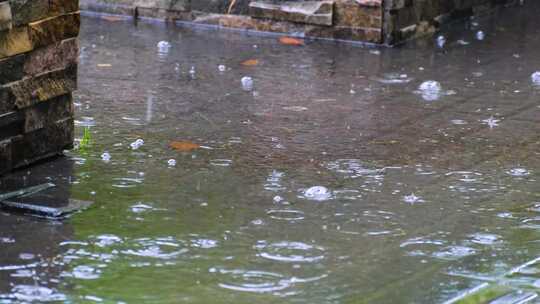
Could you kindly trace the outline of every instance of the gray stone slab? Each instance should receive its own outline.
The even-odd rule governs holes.
[[[268,18],[268,19],[285,21],[309,24],[332,26],[333,22],[333,1],[310,1],[294,2],[290,1],[278,3],[271,3],[263,1],[254,1],[249,4],[250,10],[250,16],[258,18]]]

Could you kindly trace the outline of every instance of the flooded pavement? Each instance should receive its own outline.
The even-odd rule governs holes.
[[[68,198],[95,202],[91,208],[64,221],[51,221],[0,212],[0,303],[45,302],[102,303],[443,303],[475,288],[504,286],[503,296],[526,295],[532,299],[540,285],[537,259],[540,255],[540,194],[538,186],[540,167],[540,87],[533,73],[540,70],[540,4],[532,3],[526,7],[505,10],[503,14],[454,26],[440,34],[445,38],[422,40],[397,49],[375,49],[325,42],[306,42],[305,46],[282,45],[275,38],[192,28],[89,18],[83,18],[78,92],[76,96],[78,149],[69,153],[56,175],[46,176],[41,182],[67,183]]]

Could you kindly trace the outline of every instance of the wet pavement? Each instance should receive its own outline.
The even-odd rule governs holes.
[[[64,199],[95,201],[93,207],[64,221],[53,221],[0,212],[0,303],[46,302],[103,303],[443,303],[473,288],[505,286],[502,295],[535,295],[540,285],[536,258],[540,255],[540,197],[538,179],[540,168],[540,85],[533,83],[533,72],[540,70],[540,5],[532,2],[524,8],[507,9],[502,14],[458,24],[442,32],[444,39],[426,39],[395,49],[378,49],[311,40],[301,47],[280,44],[275,37],[263,37],[236,32],[168,26],[160,23],[133,23],[109,19],[83,18],[78,90],[76,96],[78,147],[65,158],[18,174],[22,179],[57,163],[56,174],[39,177],[37,183],[63,183]],[[252,77],[253,87],[243,88],[242,77]]]

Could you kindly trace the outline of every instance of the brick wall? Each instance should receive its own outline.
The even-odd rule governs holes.
[[[78,0],[10,0],[0,2],[0,174],[31,164],[39,160],[59,154],[65,149],[72,147],[74,132],[72,92],[76,87],[78,48],[77,38],[80,24],[79,5]]]

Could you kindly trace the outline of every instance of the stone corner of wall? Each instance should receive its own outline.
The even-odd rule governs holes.
[[[31,164],[38,160],[59,154],[65,149],[73,146],[74,133],[72,91],[76,89],[78,49],[77,37],[79,32],[80,22],[78,0],[57,0],[52,3],[48,1],[0,1],[0,174]]]

